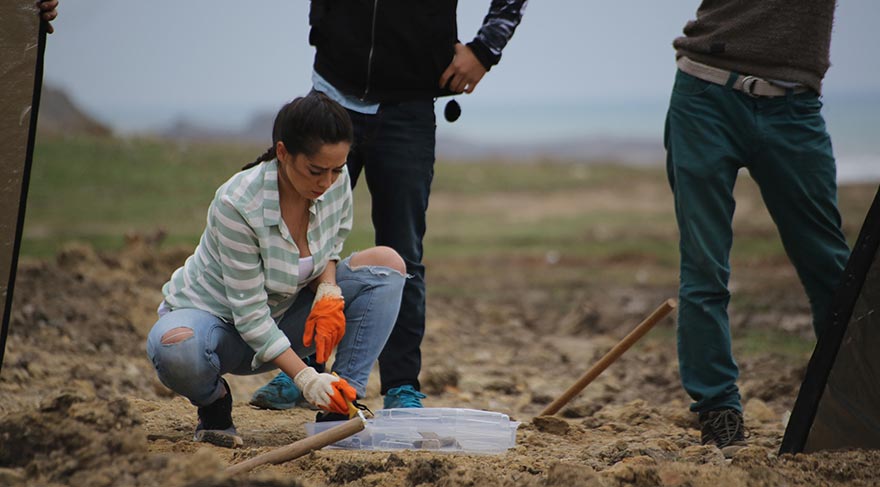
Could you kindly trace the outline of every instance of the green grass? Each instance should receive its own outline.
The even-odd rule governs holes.
[[[246,162],[262,151],[257,147],[216,144],[183,145],[152,140],[84,139],[43,139],[36,148],[22,253],[33,256],[49,256],[68,240],[84,241],[102,250],[120,247],[126,232],[150,233],[160,228],[168,233],[168,243],[196,244],[204,225],[205,211],[217,187]],[[595,225],[643,225],[649,222],[645,215],[586,212],[580,215],[550,216],[528,224],[517,224],[503,207],[487,210],[476,207],[443,212],[429,211],[429,231],[425,245],[436,258],[512,252],[542,254],[550,250],[575,255],[609,255],[618,252],[660,252],[668,261],[674,250],[650,237],[632,240],[623,244],[591,241],[590,230]],[[547,193],[558,191],[588,191],[599,186],[626,181],[637,175],[645,176],[645,171],[629,168],[562,164],[438,163],[431,198],[494,195],[539,199]],[[356,225],[347,245],[349,249],[365,248],[374,244],[369,215],[369,196],[363,184],[356,193]]]
[[[791,333],[776,329],[749,329],[733,330],[732,343],[734,354],[739,357],[774,355],[802,361],[811,355],[815,346],[815,340],[802,338]],[[646,338],[650,341],[658,342],[668,346],[674,347],[676,343],[676,329],[672,326],[656,326]]]
[[[435,260],[507,256],[544,257],[549,251],[565,258],[612,260],[643,259],[674,270],[677,264],[677,231],[664,169],[546,162],[508,164],[501,162],[470,163],[437,161],[425,243],[426,259]],[[204,227],[205,212],[216,188],[239,168],[262,152],[262,147],[221,144],[183,144],[141,139],[40,139],[36,147],[22,251],[25,256],[45,257],[56,252],[67,240],[83,241],[103,250],[123,246],[125,232],[151,233],[161,228],[167,233],[167,244],[195,245]],[[757,262],[785,257],[771,220],[761,205],[755,214],[740,215],[732,257],[734,261]],[[347,251],[373,246],[368,192],[362,183],[355,192],[355,227],[347,243]],[[851,192],[841,191],[841,205],[846,222],[858,229],[872,193],[862,187]],[[745,181],[737,187],[738,198],[755,198],[758,192]]]
[[[801,359],[809,357],[815,346],[815,341],[798,337],[788,332],[775,329],[758,330],[750,329],[733,337],[735,352],[747,355],[756,355],[775,354],[787,357]]]
[[[483,194],[489,192],[505,192],[509,193],[526,192],[543,193],[575,189],[586,190],[608,184],[618,184],[633,177],[644,177],[645,169],[613,165],[598,165],[590,166],[574,163],[561,163],[545,161],[538,161],[531,163],[507,163],[495,161],[485,161],[479,165],[467,163],[445,163],[441,161],[437,166],[435,179],[433,185],[433,191],[457,194]]]
[[[205,211],[216,188],[246,161],[253,160],[259,149],[234,146],[187,146],[144,140],[87,139],[60,139],[41,142],[36,148],[29,192],[24,238],[22,250],[25,255],[49,255],[67,240],[82,240],[102,249],[120,247],[125,232],[151,232],[161,227],[169,233],[171,240],[181,242],[196,242],[205,218]]]

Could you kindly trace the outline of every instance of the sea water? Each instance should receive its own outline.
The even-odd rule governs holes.
[[[661,165],[665,163],[663,136],[668,99],[596,102],[551,103],[525,102],[505,105],[461,100],[463,115],[454,123],[438,122],[437,152],[440,159],[463,160],[476,160],[489,157],[513,162],[541,158],[575,161],[611,161],[639,165]],[[822,98],[824,105],[822,110],[833,145],[840,183],[880,182],[880,139],[877,135],[880,128],[880,93],[864,94],[829,93]],[[444,102],[440,100],[436,105],[441,119]]]

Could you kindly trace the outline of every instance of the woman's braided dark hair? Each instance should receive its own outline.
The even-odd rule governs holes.
[[[317,153],[324,144],[335,144],[341,142],[353,143],[353,129],[349,115],[344,108],[321,92],[313,90],[305,96],[297,98],[281,107],[275,119],[272,136],[272,146],[253,162],[244,166],[242,170],[248,169],[266,161],[277,158],[276,150],[277,142],[282,141],[287,151],[294,155],[301,154],[310,157]]]

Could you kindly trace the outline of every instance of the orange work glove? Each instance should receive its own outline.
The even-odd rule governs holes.
[[[303,338],[303,344],[308,347],[312,345],[314,339],[317,363],[326,363],[331,353],[343,338],[345,331],[344,301],[340,289],[337,285],[329,283],[321,283],[318,287],[311,312],[307,318]]]
[[[294,376],[294,382],[302,392],[306,400],[326,411],[348,415],[349,411],[348,404],[356,399],[356,390],[344,380],[334,374],[319,373],[311,367],[307,367]]]

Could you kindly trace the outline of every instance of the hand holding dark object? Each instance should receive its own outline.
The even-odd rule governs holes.
[[[474,54],[470,47],[460,43],[455,44],[455,54],[452,61],[443,73],[439,81],[439,86],[447,88],[456,93],[472,93],[475,88],[487,71],[487,70]]]
[[[325,282],[318,286],[312,310],[307,319],[303,337],[303,344],[308,347],[314,342],[316,350],[316,361],[320,364],[325,364],[334,349],[342,339],[345,333],[346,320],[344,313],[344,300],[339,286]]]
[[[47,33],[51,34],[54,32],[54,28],[50,22],[56,18],[58,14],[57,12],[58,0],[41,0],[36,4],[41,12],[40,15],[41,19],[47,21]]]
[[[343,414],[349,414],[348,404],[356,399],[356,390],[345,380],[334,374],[320,373],[308,366],[293,377],[294,382],[302,392],[304,397],[310,403],[326,411]]]

